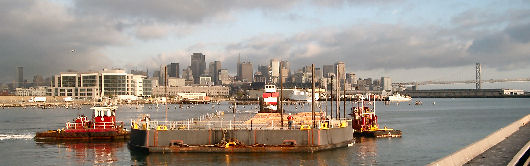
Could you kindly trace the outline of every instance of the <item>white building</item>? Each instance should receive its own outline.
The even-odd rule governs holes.
[[[102,96],[111,96],[126,95],[143,96],[146,89],[144,86],[145,76],[139,75],[128,74],[123,70],[109,70],[105,69],[98,72],[65,72],[54,76],[52,88],[48,89],[47,94],[50,96],[63,96],[72,97],[78,99],[91,99],[98,98]]]

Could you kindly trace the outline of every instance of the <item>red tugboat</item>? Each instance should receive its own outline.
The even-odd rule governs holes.
[[[357,103],[357,107],[352,107],[352,113],[350,114],[353,118],[352,125],[353,130],[354,128],[354,136],[361,137],[359,136],[366,137],[401,137],[402,132],[400,130],[396,130],[389,128],[385,127],[380,129],[377,122],[378,118],[375,112],[375,96],[373,101],[368,100],[368,102],[373,102],[373,106],[372,108],[365,106],[364,102],[364,97],[362,97],[360,101]]]
[[[129,132],[123,128],[123,122],[117,122],[115,117],[117,106],[104,106],[102,107],[92,107],[93,111],[93,115],[90,121],[87,116],[81,115],[74,119],[73,122],[67,122],[64,129],[51,130],[44,132],[37,132],[35,138],[35,139],[40,140],[107,140],[125,139],[129,137]]]
[[[278,111],[278,106],[277,108],[279,94],[280,93],[276,92],[276,89],[275,85],[265,85],[265,87],[264,92],[262,96],[264,98],[260,99],[260,109],[259,113],[277,113]]]

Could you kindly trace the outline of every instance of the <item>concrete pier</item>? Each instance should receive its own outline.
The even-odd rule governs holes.
[[[519,151],[523,150],[528,150],[528,147],[525,149],[525,145],[529,142],[530,138],[530,124],[525,124],[527,125],[523,126],[517,131],[498,144],[492,147],[483,153],[477,156],[464,165],[508,165],[513,159],[518,160],[524,156],[515,156]]]
[[[431,166],[464,165],[508,165],[514,158],[517,160],[521,157],[520,150],[525,148],[528,149],[527,143],[530,141],[530,128],[528,124],[530,121],[530,113],[528,115],[489,135],[485,138],[465,147],[465,148],[429,164]]]

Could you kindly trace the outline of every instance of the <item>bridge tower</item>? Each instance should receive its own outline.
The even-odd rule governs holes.
[[[476,78],[475,82],[476,84],[476,89],[481,89],[481,65],[480,63],[476,63],[475,69],[476,71]]]

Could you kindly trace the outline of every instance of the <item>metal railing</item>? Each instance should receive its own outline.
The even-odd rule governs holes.
[[[141,121],[131,119],[131,123],[130,124],[132,129],[149,130],[153,129],[157,130],[161,129],[159,126],[164,126],[162,129],[165,130],[209,130],[213,129],[230,130],[270,130],[293,129],[297,129],[316,128],[320,129],[339,128],[349,126],[351,119],[318,120],[315,124],[317,126],[312,126],[312,121],[293,121],[290,128],[287,120],[284,120],[284,127],[280,126],[280,121],[276,121],[272,120],[264,123],[255,123],[251,121],[212,121],[208,120],[200,121],[193,120],[175,121],[162,121],[140,120]]]
[[[123,126],[123,122],[119,121],[115,122],[99,122],[91,123],[93,124],[89,126],[86,124],[90,124],[88,122],[84,123],[67,122],[66,125],[66,129],[77,129],[78,127],[82,128],[85,126],[89,127],[93,129],[99,128],[108,129],[115,128],[121,126]]]

